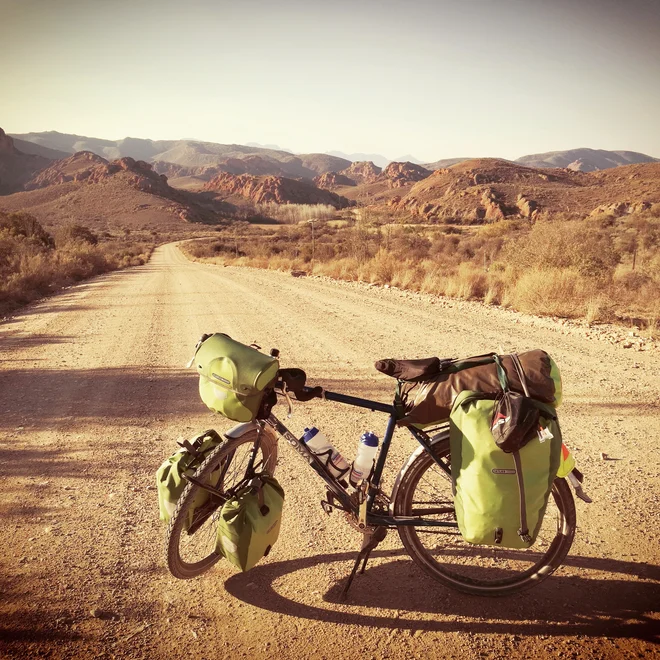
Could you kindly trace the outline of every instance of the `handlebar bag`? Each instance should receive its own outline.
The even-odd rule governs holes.
[[[249,422],[254,420],[258,412],[266,390],[276,379],[279,363],[276,358],[265,354],[254,348],[234,340],[225,334],[216,333],[203,340],[198,346],[193,361],[200,376],[199,391],[201,399],[211,410],[237,422]]]
[[[279,536],[284,498],[284,492],[277,480],[264,472],[248,486],[238,491],[235,497],[227,501],[222,507],[218,524],[215,550],[242,571],[248,571],[269,553]]]
[[[460,532],[465,541],[473,544],[513,548],[527,548],[534,544],[541,526],[553,483],[562,459],[562,438],[554,407],[533,401],[538,409],[538,426],[526,443],[513,452],[505,452],[496,443],[491,430],[493,415],[498,405],[496,397],[489,398],[481,393],[464,391],[457,397],[450,415],[450,443],[451,469],[455,511]]]
[[[442,361],[439,373],[428,379],[411,381],[399,380],[396,397],[396,407],[399,417],[398,424],[424,427],[448,419],[457,396],[464,391],[478,392],[495,398],[502,390],[494,353],[462,359]],[[539,349],[517,354],[529,391],[529,397],[557,408],[561,401],[562,390],[560,373],[556,363],[545,351]],[[498,357],[508,379],[510,388],[514,393],[525,394],[511,355],[503,355]]]
[[[187,482],[183,475],[192,476],[209,454],[214,449],[223,442],[222,438],[215,430],[208,430],[183,444],[181,449],[168,458],[159,468],[156,474],[160,519],[165,522],[169,522]],[[204,505],[208,500],[210,495],[208,491],[200,489],[188,514],[188,519],[183,527],[187,530],[193,522],[195,511]],[[214,478],[216,474],[211,474],[211,482],[216,485]],[[220,473],[220,468],[217,469],[217,477]]]

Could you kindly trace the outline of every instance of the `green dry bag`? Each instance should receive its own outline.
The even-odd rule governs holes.
[[[227,501],[222,508],[219,521],[216,540],[216,551],[221,554],[243,571],[249,570],[269,553],[279,534],[284,496],[284,492],[276,479],[264,473],[253,480],[251,484],[237,493],[235,497]]]
[[[156,474],[160,519],[165,522],[169,522],[179,499],[188,482],[183,475],[192,476],[197,469],[213,449],[223,442],[222,438],[215,430],[208,430],[203,433],[184,443],[181,449],[168,458],[160,467]],[[201,488],[188,512],[188,519],[185,524],[186,531],[191,523],[196,509],[205,504],[211,494]],[[214,474],[211,478],[213,482]]]
[[[232,339],[225,334],[216,333],[202,340],[198,346],[193,361],[200,375],[199,390],[201,400],[212,410],[236,422],[249,422],[255,419],[265,393],[265,389],[275,381],[280,364],[277,359]]]
[[[458,395],[450,414],[450,437],[451,467],[456,517],[461,534],[468,543],[514,548],[526,548],[534,544],[541,525],[554,479],[560,465],[562,444],[561,433],[554,409],[550,406],[535,401],[540,411],[540,426],[534,437],[516,453],[506,453],[497,446],[491,431],[491,421],[496,401],[477,392],[465,391]]]

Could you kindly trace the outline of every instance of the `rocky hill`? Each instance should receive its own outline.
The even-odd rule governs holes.
[[[467,223],[493,221],[509,217],[534,218],[544,212],[549,214],[566,213],[576,216],[585,216],[608,208],[628,212],[660,201],[660,163],[627,166],[594,173],[586,173],[562,169],[536,169],[497,159],[473,159],[435,172],[410,188],[405,195],[392,197],[387,204],[392,209],[408,213],[428,221],[463,222]]]
[[[633,164],[637,164],[649,162],[660,162],[659,159],[641,153],[629,151],[617,151],[597,150],[585,148],[552,152],[525,156],[518,158],[515,162],[532,167],[541,168],[554,168],[559,167],[577,171],[588,172],[606,169]]]
[[[271,174],[277,176],[312,179],[316,176],[328,171],[337,171],[348,167],[352,161],[326,154],[304,154],[297,156],[285,151],[259,147],[233,144],[229,145],[193,140],[153,140],[137,138],[127,138],[120,140],[108,140],[72,134],[64,134],[54,131],[16,135],[20,140],[35,145],[35,149],[56,150],[61,154],[89,151],[107,159],[117,159],[128,157],[153,163],[158,172],[179,177],[196,176],[209,179],[223,171],[235,174],[247,173],[256,175]],[[173,167],[181,168],[176,172]]]
[[[370,161],[378,168],[385,168],[392,162],[408,161],[412,165],[418,166],[417,160],[406,157],[391,161],[378,154],[345,154],[337,151],[296,155],[280,149],[253,145],[222,144],[197,140],[155,140],[129,137],[119,140],[112,140],[49,131],[43,132],[11,135],[21,141],[18,146],[28,143],[35,146],[22,149],[24,153],[34,153],[51,159],[81,151],[90,151],[107,159],[118,159],[126,156],[152,163],[158,172],[177,177],[196,176],[206,181],[222,171],[237,174],[269,175],[312,180],[316,176],[329,172],[341,173],[358,183],[369,183],[344,171],[352,168],[351,163]],[[596,150],[584,148],[524,156],[514,161],[527,166],[544,168],[561,167],[584,171],[592,171],[636,163],[654,162],[658,159],[637,152]],[[424,168],[430,170],[445,168],[468,159],[462,158],[449,158],[428,163]],[[182,168],[176,174],[172,174],[171,166]]]
[[[310,183],[276,176],[257,176],[242,174],[237,176],[229,173],[221,173],[206,184],[203,190],[219,193],[224,197],[239,196],[254,203],[301,204],[327,204],[339,209],[351,206],[352,202],[345,198],[327,190],[323,190]]]
[[[370,161],[355,161],[348,167],[339,173],[359,184],[367,184],[376,182],[382,171],[382,169]]]
[[[427,169],[433,171],[440,169],[446,168],[459,163],[463,162],[467,160],[473,160],[470,158],[446,158],[448,159],[443,159],[430,163],[426,163],[422,165]]]
[[[34,154],[27,154],[19,150],[16,146],[13,139],[0,128],[0,195],[14,192],[22,189],[26,182],[32,178],[35,174],[49,164],[50,160],[42,156]]]
[[[0,197],[0,209],[7,211],[27,210],[47,227],[73,222],[97,229],[112,229],[118,225],[143,229],[170,230],[181,226],[181,222],[220,222],[222,214],[219,209],[214,209],[209,205],[201,205],[195,197],[174,189],[168,185],[166,177],[155,172],[150,164],[127,157],[110,161],[90,152],[80,152],[66,159],[50,162],[25,184],[26,191]]]
[[[168,186],[166,177],[155,172],[149,164],[143,161],[136,161],[130,157],[126,157],[110,162],[90,152],[80,152],[66,159],[56,161],[41,172],[25,185],[26,191],[71,182],[100,183],[117,174],[123,174],[123,180],[130,186],[138,190],[174,199],[178,193]]]
[[[341,186],[356,186],[357,184],[354,180],[343,174],[335,172],[327,172],[314,178],[313,183],[319,188],[327,190],[331,190]]]
[[[408,162],[392,162],[384,168],[379,177],[380,180],[384,180],[390,188],[397,188],[402,187],[410,183],[421,181],[430,175],[432,172],[419,165]]]
[[[334,190],[344,187],[352,187],[364,184],[370,184],[379,181],[382,172],[381,168],[377,166],[371,161],[359,161],[350,164],[347,168],[340,171],[327,172],[315,178],[314,183],[320,188],[330,190]]]
[[[328,172],[341,172],[352,165],[351,161],[344,158],[334,156],[326,154],[311,153],[313,154],[301,154],[296,156],[307,170],[314,172],[318,175]]]

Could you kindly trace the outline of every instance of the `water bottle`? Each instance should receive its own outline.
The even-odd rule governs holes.
[[[361,479],[367,479],[369,476],[373,467],[375,456],[378,450],[379,438],[372,432],[365,432],[361,437],[358,447],[357,454],[353,464],[349,479],[350,483],[355,487]]]
[[[315,427],[310,428],[305,428],[303,439],[307,447],[323,461],[333,476],[338,478],[344,475],[350,467],[339,451],[332,446],[324,435]]]

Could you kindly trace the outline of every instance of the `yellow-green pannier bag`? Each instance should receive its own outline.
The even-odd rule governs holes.
[[[165,522],[169,522],[187,482],[183,475],[192,476],[206,458],[223,440],[217,432],[211,429],[183,443],[181,449],[168,458],[159,468],[156,474],[160,519]],[[192,522],[195,511],[206,503],[211,493],[207,491],[200,488],[193,505],[188,511],[188,519],[183,527],[187,530]]]
[[[496,399],[479,392],[465,391],[458,394],[450,415],[450,445],[452,478],[456,519],[462,536],[468,543],[511,548],[527,548],[534,544],[541,526],[553,483],[562,459],[562,438],[554,407],[534,401],[540,413],[538,430],[530,440],[515,453],[507,453],[496,444],[491,428]]]
[[[216,551],[237,567],[243,571],[248,571],[270,552],[279,535],[284,497],[284,492],[275,478],[264,473],[254,479],[250,485],[236,493],[236,496],[225,503],[221,510],[216,539]]]
[[[276,378],[279,367],[279,363],[277,359],[232,339],[227,334],[215,333],[199,343],[193,361],[200,375],[199,390],[202,401],[212,410],[236,422],[249,422],[254,420],[261,404],[266,389]]]

